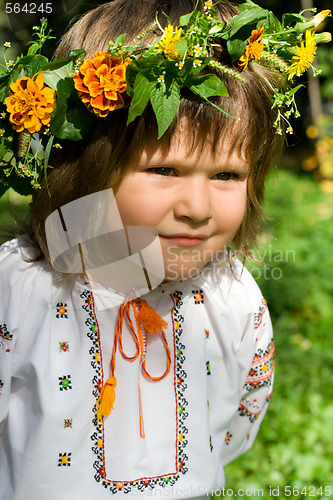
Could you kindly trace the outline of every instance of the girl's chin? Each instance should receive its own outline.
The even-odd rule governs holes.
[[[200,273],[204,266],[202,264],[199,268],[196,264],[196,266],[187,267],[180,265],[181,266],[172,265],[170,264],[165,270],[165,277],[163,282],[170,282],[183,280],[197,277]]]

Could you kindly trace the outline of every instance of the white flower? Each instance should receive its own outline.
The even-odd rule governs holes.
[[[10,48],[11,46],[11,42],[4,42],[4,47],[6,48]]]
[[[195,59],[193,62],[193,66],[196,67],[198,67],[202,65],[202,61],[198,59]]]

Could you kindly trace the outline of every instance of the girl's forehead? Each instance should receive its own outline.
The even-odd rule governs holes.
[[[234,165],[248,167],[248,163],[243,152],[233,146],[233,138],[231,134],[226,133],[222,135],[216,145],[213,144],[213,138],[207,137],[204,141],[198,140],[194,141],[194,131],[187,125],[182,125],[177,127],[171,139],[170,144],[166,141],[149,141],[146,145],[144,149],[139,162],[141,166],[157,165],[162,164],[173,165],[182,164],[180,165],[204,164],[208,163],[217,166]]]

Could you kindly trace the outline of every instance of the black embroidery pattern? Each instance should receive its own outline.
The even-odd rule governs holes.
[[[68,319],[68,314],[67,303],[63,303],[61,302],[56,304],[56,318],[63,318]]]
[[[185,347],[180,340],[183,332],[182,326],[184,319],[180,314],[179,311],[183,303],[181,299],[183,292],[175,292],[172,296],[174,303],[173,314],[173,318],[175,333],[175,352],[176,356],[175,363],[175,381],[177,392],[178,416],[178,435],[177,458],[178,469],[176,474],[166,476],[147,478],[141,478],[133,481],[123,482],[117,482],[107,479],[106,474],[104,458],[103,428],[103,424],[97,421],[96,407],[94,410],[94,417],[93,422],[95,427],[95,431],[91,437],[93,444],[92,449],[95,455],[96,459],[93,465],[96,472],[94,476],[96,481],[101,483],[105,489],[109,489],[112,494],[119,492],[128,493],[136,489],[141,492],[154,489],[157,486],[161,487],[172,486],[177,481],[180,473],[185,474],[188,470],[186,463],[188,459],[184,451],[188,442],[186,438],[188,431],[185,425],[185,421],[188,416],[187,407],[188,403],[184,395],[187,387],[186,381],[187,375],[183,368],[183,364],[185,360],[184,351]],[[97,402],[102,386],[102,366],[101,362],[99,330],[94,311],[94,304],[93,297],[90,291],[86,290],[80,296],[84,302],[82,308],[88,313],[88,317],[85,323],[88,328],[87,336],[93,342],[89,352],[91,356],[91,365],[95,372],[92,382],[94,387],[93,394]]]
[[[62,375],[64,376],[58,377],[59,381],[59,387],[60,391],[68,390],[72,389],[71,380],[71,375]]]
[[[59,467],[64,466],[71,466],[71,457],[72,453],[69,453],[65,452],[63,453],[59,453],[58,465]]]
[[[8,330],[6,324],[0,324],[0,337],[4,338],[4,339],[12,341],[13,337],[13,336]]]
[[[192,292],[194,295],[194,300],[195,304],[202,304],[204,303],[204,299],[203,290],[199,289],[201,290],[192,290]]]

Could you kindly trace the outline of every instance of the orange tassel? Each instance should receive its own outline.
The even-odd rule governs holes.
[[[162,319],[155,310],[147,305],[147,302],[142,300],[140,306],[140,310],[137,316],[137,320],[144,328],[147,331],[152,335],[156,335],[161,332],[168,326],[167,322]]]
[[[117,379],[112,376],[108,378],[101,390],[101,393],[98,399],[96,404],[97,412],[97,421],[102,422],[104,417],[110,415],[115,399],[115,390],[114,388],[117,384]]]

